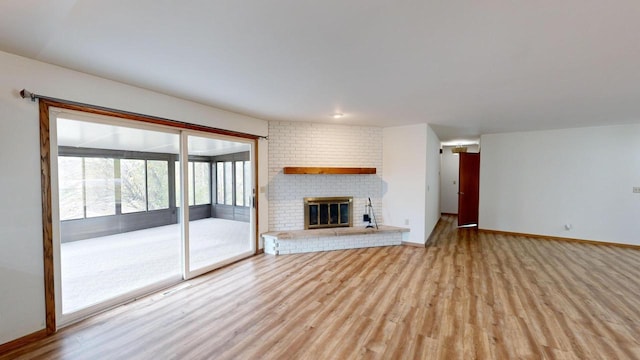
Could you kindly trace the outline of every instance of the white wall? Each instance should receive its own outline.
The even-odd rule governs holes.
[[[41,206],[39,124],[37,104],[20,98],[18,92],[23,88],[40,94],[188,122],[265,136],[269,130],[267,122],[111,81],[31,60],[0,51],[0,163],[2,167],[0,174],[0,265],[0,344],[43,329],[45,324],[44,301]],[[262,196],[260,204],[268,207],[267,198]],[[266,156],[266,149],[260,152]],[[264,218],[261,224],[267,224]]]
[[[375,214],[379,224],[383,223],[381,196],[382,188],[382,128],[325,124],[281,122],[269,122],[269,202],[270,206],[269,221],[269,231],[304,229],[303,197],[353,196],[354,200],[353,204],[354,226],[364,225],[362,219],[367,198],[371,198]],[[285,166],[374,167],[378,170],[376,175],[284,175],[282,170]]]
[[[632,194],[632,187],[640,185],[640,124],[633,125],[598,127],[488,135],[482,136],[480,192],[480,228],[514,232],[640,245],[640,194]],[[563,226],[569,222],[574,228],[568,232]]]
[[[259,183],[256,188],[258,204],[258,235],[257,233],[258,241],[258,249],[264,249],[264,242],[260,234],[269,231],[269,208],[268,193],[269,171],[269,155],[268,140],[264,139],[260,139],[258,142],[258,154],[257,158],[258,164],[258,173]]]
[[[440,150],[440,140],[431,127],[427,125],[426,168],[426,203],[425,226],[425,243],[441,216],[440,209],[440,170],[441,162],[439,150]]]
[[[456,146],[443,146],[443,152],[441,158],[441,189],[440,209],[442,213],[457,214],[458,212],[458,191],[459,187],[458,183],[459,179],[459,155],[451,152],[451,149]],[[466,145],[468,152],[474,153],[478,152],[478,145]]]
[[[383,188],[382,207],[386,225],[405,227],[410,228],[408,242],[424,244],[427,236],[425,232],[426,209],[427,159],[427,124],[421,124],[416,125],[384,128],[382,132],[383,136]]]

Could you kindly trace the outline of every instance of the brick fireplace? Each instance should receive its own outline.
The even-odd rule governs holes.
[[[338,125],[270,121],[269,126],[269,170],[268,189],[269,211],[269,231],[301,230],[305,229],[305,213],[303,203],[304,197],[333,197],[347,195],[352,198],[351,208],[353,212],[352,227],[366,226],[361,217],[366,212],[366,205],[370,197],[380,225],[384,223],[382,208],[382,128]],[[376,169],[376,174],[356,175],[298,175],[284,174],[283,169],[290,166],[331,167],[363,167]]]
[[[382,128],[370,127],[271,121],[269,125],[269,232],[262,234],[265,253],[274,255],[371,247],[399,245],[408,239],[408,229],[381,225],[375,229],[366,228],[362,215],[367,212],[367,205],[370,198],[379,224],[383,224],[382,207],[383,184],[382,179]],[[321,173],[310,175],[283,172],[286,167],[314,167],[375,168],[376,172],[353,174],[329,174]],[[305,198],[333,198],[345,194],[349,194],[348,211],[343,200],[330,200],[324,203],[310,201],[307,206],[303,206]],[[304,224],[329,225],[333,227],[308,227]]]

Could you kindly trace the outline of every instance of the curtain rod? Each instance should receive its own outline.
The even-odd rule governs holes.
[[[109,112],[122,113],[120,114],[126,115],[143,117],[152,119],[165,120],[186,125],[190,124],[182,121],[166,119],[148,115],[126,111],[117,109],[100,106],[63,99],[51,97],[33,93],[23,88],[19,93],[23,99],[29,98],[33,102],[39,99],[62,103],[70,105],[86,107]],[[240,135],[248,135],[257,137],[259,139],[269,140],[269,136],[246,134],[228,130],[224,130],[225,132],[236,133]]]
[[[22,98],[26,98],[29,97],[33,103],[34,102],[35,102],[37,98],[39,98],[41,97],[37,95],[30,92],[25,89],[23,89],[20,91],[20,95]]]

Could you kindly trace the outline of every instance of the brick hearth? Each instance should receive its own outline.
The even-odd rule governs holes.
[[[335,250],[385,246],[401,245],[403,240],[408,238],[409,229],[382,225],[377,229],[359,227],[337,228],[306,230],[280,231],[267,232],[263,234],[265,253],[275,255]]]

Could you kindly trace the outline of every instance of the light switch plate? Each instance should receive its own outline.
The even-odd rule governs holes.
[[[633,193],[640,193],[640,187],[633,187]]]

